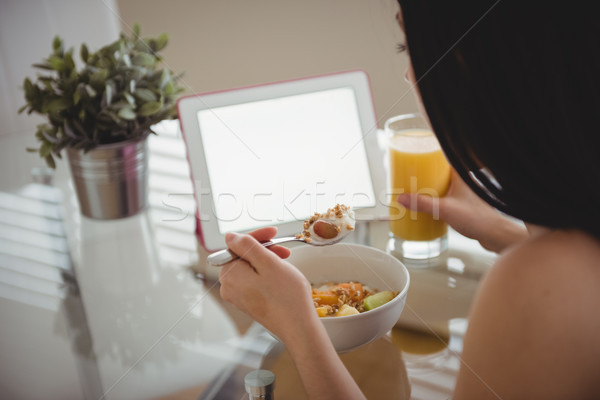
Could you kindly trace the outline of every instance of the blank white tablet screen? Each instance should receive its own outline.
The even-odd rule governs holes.
[[[197,113],[207,165],[214,211],[201,210],[203,217],[217,217],[220,232],[243,231],[265,226],[306,219],[316,211],[322,212],[340,202],[356,208],[373,207],[376,201],[367,160],[354,90],[348,87],[202,110]]]

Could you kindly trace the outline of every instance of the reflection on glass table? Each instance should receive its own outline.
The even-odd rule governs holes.
[[[77,321],[89,328],[91,352],[79,356],[94,362],[100,382],[90,399],[146,399],[164,396],[208,382],[230,365],[236,353],[240,335],[230,317],[223,311],[200,281],[196,280],[189,267],[197,262],[197,243],[194,233],[194,204],[189,170],[185,160],[185,149],[178,132],[166,131],[150,140],[150,207],[137,215],[120,220],[93,220],[81,216],[69,179],[57,179],[57,184],[65,194],[65,219],[74,269],[86,319]],[[87,386],[91,377],[83,375],[82,385]]]

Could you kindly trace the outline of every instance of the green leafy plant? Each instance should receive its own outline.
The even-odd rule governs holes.
[[[27,77],[23,84],[26,103],[18,112],[36,113],[47,116],[48,122],[38,125],[35,135],[41,146],[27,151],[38,152],[51,168],[55,167],[54,156],[61,157],[60,152],[67,147],[88,151],[99,145],[134,139],[143,138],[151,132],[151,126],[163,120],[177,118],[176,101],[183,88],[176,84],[180,77],[166,67],[160,68],[162,57],[158,54],[167,45],[168,37],[165,33],[155,38],[141,38],[140,27],[136,23],[131,36],[121,35],[119,39],[90,54],[85,43],[80,46],[80,57],[84,65],[78,71],[73,56],[73,49],[64,50],[63,41],[58,36],[53,39],[51,56],[32,66],[42,71],[34,82]]]

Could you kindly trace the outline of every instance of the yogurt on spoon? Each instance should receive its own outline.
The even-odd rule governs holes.
[[[355,229],[355,215],[351,208],[345,205],[338,204],[334,207],[329,209],[324,214],[316,213],[303,223],[303,232],[296,235],[296,238],[302,239],[307,243],[317,244],[326,243],[346,235]]]

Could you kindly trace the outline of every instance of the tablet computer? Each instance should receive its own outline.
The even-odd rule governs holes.
[[[368,78],[364,71],[351,71],[182,97],[178,103],[179,118],[187,149],[197,204],[197,231],[202,245],[209,251],[225,248],[224,234],[230,231],[245,233],[264,226],[278,226],[280,236],[296,234],[302,230],[302,222],[316,212],[323,212],[339,203],[352,206],[359,221],[377,219],[387,215],[387,209],[381,200],[386,187],[382,156],[377,139],[377,125]]]

